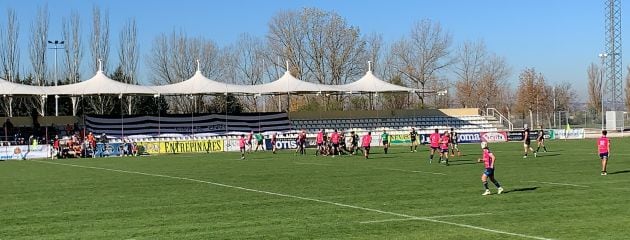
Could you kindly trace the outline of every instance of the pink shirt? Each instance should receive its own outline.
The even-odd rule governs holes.
[[[440,135],[439,133],[434,133],[432,134],[431,134],[429,138],[430,140],[430,146],[433,147],[439,147]]]
[[[493,168],[493,161],[491,157],[492,153],[488,148],[484,148],[483,151],[483,159],[485,167],[486,168]]]
[[[441,149],[448,149],[448,144],[450,141],[450,137],[448,135],[444,135],[443,137],[442,135],[441,144]]]
[[[371,135],[367,135],[367,134],[362,137],[362,146],[365,147],[369,147],[371,143],[372,138]]]
[[[603,136],[599,138],[598,143],[598,147],[599,153],[608,153],[609,151],[609,139],[605,136]]]
[[[323,143],[323,132],[319,131],[321,132],[318,132],[316,139],[317,143]]]
[[[239,141],[239,147],[244,148],[246,144],[245,143],[245,138],[240,138]]]
[[[338,144],[339,142],[339,134],[337,132],[333,132],[331,135],[331,142],[335,144]]]

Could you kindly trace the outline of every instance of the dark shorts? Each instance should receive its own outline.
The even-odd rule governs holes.
[[[276,141],[272,140],[271,143],[271,144],[273,147],[276,143]]]
[[[411,143],[413,143],[417,142],[417,139],[415,138],[411,138]]]
[[[607,152],[603,153],[599,153],[600,159],[605,159],[603,158],[608,159],[608,157],[609,153]]]
[[[448,153],[449,151],[449,150],[447,147],[446,149],[442,148],[443,149],[440,149],[442,153]]]
[[[323,142],[319,142],[318,144],[317,142],[317,146],[322,146],[323,144]]]
[[[258,146],[259,145],[262,145],[263,143],[263,141],[261,140],[259,141],[257,141]]]
[[[339,143],[334,143],[331,145],[335,148],[338,148],[339,147]]]
[[[245,150],[245,147],[240,147],[240,150],[243,151]]]
[[[530,145],[531,144],[531,140],[527,140],[523,143],[526,145]]]
[[[363,148],[367,151],[371,150],[370,149],[370,146],[364,146]]]
[[[388,143],[388,141],[383,141],[382,143],[383,145],[387,145]]]
[[[485,168],[485,169],[483,173],[484,175],[489,176],[493,176],[494,174],[494,169],[492,168]]]
[[[250,141],[249,139],[247,142],[248,145],[251,145],[252,143],[251,139]]]
[[[439,150],[440,148],[439,147],[435,147],[431,146],[431,149],[435,150]]]

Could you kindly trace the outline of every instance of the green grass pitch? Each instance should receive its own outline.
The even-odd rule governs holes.
[[[293,151],[283,151],[274,155],[269,152],[259,152],[247,155],[245,160],[239,160],[240,153],[191,154],[93,159],[6,161],[0,163],[0,239],[627,239],[630,234],[630,153],[627,149],[630,139],[612,139],[612,150],[608,176],[600,176],[600,164],[596,152],[595,139],[571,141],[547,141],[549,152],[523,159],[521,143],[490,144],[497,158],[495,175],[507,191],[499,196],[491,183],[493,195],[483,197],[480,179],[483,165],[475,162],[480,154],[479,144],[461,145],[464,156],[451,159],[451,166],[428,164],[427,146],[419,146],[418,153],[411,153],[408,147],[397,146],[384,155],[381,148],[375,146],[370,160],[358,156],[316,157],[310,148],[307,156],[294,155]]]

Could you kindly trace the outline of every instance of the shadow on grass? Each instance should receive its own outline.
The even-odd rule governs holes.
[[[533,191],[537,189],[538,187],[536,186],[534,187],[518,188],[507,190],[503,192],[505,194],[515,192],[520,192]]]
[[[466,165],[477,164],[477,162],[457,162],[453,163],[452,161],[449,161],[449,164],[452,166],[462,165]]]
[[[624,170],[620,171],[611,172],[607,173],[612,175],[613,174],[615,174],[630,173],[630,170]]]
[[[538,157],[546,157],[557,156],[561,155],[558,153],[540,153],[539,152]]]

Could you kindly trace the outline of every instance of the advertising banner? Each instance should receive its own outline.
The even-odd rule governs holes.
[[[15,145],[13,146],[4,146],[0,147],[0,160],[16,160],[27,159],[46,158],[50,157],[50,145]]]
[[[480,133],[458,133],[458,143],[480,143],[481,141],[481,137]]]
[[[225,150],[225,144],[224,140],[220,140],[200,140],[178,141],[171,141],[149,142],[138,142],[137,144],[139,147],[140,153],[156,154],[161,153],[198,153],[221,152]],[[238,142],[236,142],[237,149],[238,151]]]
[[[584,129],[568,129],[570,130],[562,129],[555,129],[553,130],[555,139],[581,139],[585,138],[585,133]]]
[[[508,137],[506,132],[482,132],[480,133],[481,141],[490,142],[506,142],[508,141]]]
[[[97,143],[96,146],[95,156],[98,157],[116,156],[120,156],[122,155],[124,151],[125,145],[121,143],[104,143],[106,144],[101,143]]]
[[[277,149],[297,149],[298,146],[295,138],[277,138],[276,144],[275,144]],[[272,149],[273,145],[272,147],[271,140],[269,139],[265,139],[265,144],[267,149]],[[306,147],[313,146],[315,145],[311,145],[311,141],[307,137],[306,143]]]

